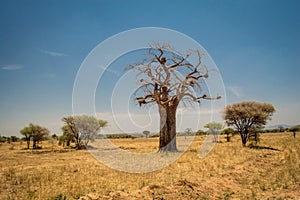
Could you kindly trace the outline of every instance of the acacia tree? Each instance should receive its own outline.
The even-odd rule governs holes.
[[[249,135],[257,130],[262,129],[266,125],[267,121],[271,119],[271,117],[275,111],[275,109],[272,104],[252,101],[244,101],[228,105],[227,105],[224,111],[224,118],[227,125],[235,128],[239,133],[241,137],[242,141],[242,145],[245,146],[249,138]]]
[[[21,130],[20,131],[20,132],[25,138],[27,145],[27,149],[31,148],[30,147],[30,142],[32,135],[32,131],[31,126],[27,126],[25,127]]]
[[[70,134],[74,137],[75,141],[75,144],[77,149],[81,149],[83,146],[87,146],[90,141],[93,141],[96,134],[100,129],[106,126],[108,122],[103,120],[99,120],[92,116],[82,115],[78,116],[68,116],[63,118],[62,121],[65,122],[65,126],[63,127],[63,131],[66,131],[66,134]]]
[[[184,132],[184,135],[188,135],[188,136],[193,134],[193,130],[190,128],[186,128]]]
[[[76,124],[74,116],[65,116],[67,117],[63,117],[62,120],[65,124],[67,127],[68,125],[68,132],[69,130],[72,136],[73,136],[75,141],[76,149],[80,149],[82,148],[82,144],[79,131],[78,130],[76,127]]]
[[[150,134],[150,131],[146,130],[142,132],[144,133],[142,134],[144,134],[147,139]]]
[[[204,127],[204,128],[208,128],[210,133],[213,134],[214,138],[214,140],[212,141],[217,142],[218,138],[218,135],[220,131],[223,127],[223,125],[224,124],[215,122],[211,122],[207,124]]]
[[[300,125],[296,126],[294,126],[288,129],[290,132],[293,132],[293,136],[295,139],[296,135],[296,131],[297,133],[300,129]]]
[[[63,135],[62,135],[58,138],[59,140],[59,145],[63,145],[64,148],[65,144],[68,148],[70,146],[71,142],[74,142],[75,141],[70,127],[71,126],[65,125],[62,127],[61,128],[62,132],[63,130]]]
[[[226,136],[226,141],[229,142],[230,142],[232,136],[234,136],[234,130],[231,128],[224,128],[226,129],[222,130],[221,134],[225,134]]]
[[[80,137],[83,142],[84,146],[87,146],[90,141],[94,141],[96,135],[100,130],[100,128],[102,128],[106,126],[107,124],[107,122],[103,120],[99,120],[92,116],[82,115],[80,116],[75,116],[76,124],[76,126],[80,134]]]
[[[206,67],[201,65],[201,54],[199,50],[189,50],[185,53],[177,52],[170,47],[172,46],[165,44],[164,45],[156,44],[149,48],[147,57],[140,63],[128,66],[128,69],[137,71],[137,79],[140,86],[135,94],[137,98],[136,99],[140,106],[151,103],[157,103],[160,117],[159,148],[159,152],[172,151],[177,151],[176,142],[176,111],[180,102],[200,102],[200,99],[213,99],[205,95],[197,95],[201,91],[200,82],[201,78],[208,78],[208,72]],[[193,66],[187,59],[191,56],[197,56],[197,63]]]
[[[37,125],[31,124],[28,126],[30,127],[32,131],[31,138],[32,136],[33,145],[33,149],[37,149],[38,148],[37,143],[43,140],[44,139],[48,136],[49,136],[50,132],[47,128]]]

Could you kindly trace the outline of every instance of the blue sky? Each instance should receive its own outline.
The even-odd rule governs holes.
[[[62,124],[60,120],[63,116],[72,114],[72,90],[77,71],[85,58],[94,47],[107,38],[120,32],[139,27],[162,27],[172,29],[183,33],[191,37],[201,44],[209,53],[217,65],[222,75],[226,89],[228,103],[246,100],[252,100],[270,102],[276,107],[277,111],[270,124],[299,124],[300,105],[299,101],[300,69],[300,24],[299,1],[244,0],[170,1],[140,1],[54,0],[29,0],[25,1],[2,0],[0,6],[0,135],[18,135],[19,130],[31,122],[42,125],[57,133]],[[104,114],[99,116],[105,119],[105,113],[111,112],[107,106],[97,105],[97,112]],[[192,124],[183,124],[183,128],[188,128]],[[122,72],[111,73],[112,77]],[[99,95],[107,91],[98,91]],[[204,127],[191,127],[195,129]]]

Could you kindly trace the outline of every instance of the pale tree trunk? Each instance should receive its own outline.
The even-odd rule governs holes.
[[[165,106],[159,105],[160,123],[160,129],[159,148],[159,152],[172,152],[177,151],[176,140],[176,112],[177,106],[176,104],[174,105],[169,105]]]
[[[162,102],[166,102],[162,104],[158,104],[160,117],[160,129],[159,148],[159,152],[172,152],[177,151],[176,140],[176,112],[179,100],[175,98],[171,101],[172,100],[168,100],[168,91],[167,87],[162,87]]]

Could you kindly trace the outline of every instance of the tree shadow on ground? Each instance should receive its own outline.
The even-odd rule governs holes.
[[[281,151],[281,150],[276,148],[265,146],[251,145],[249,145],[249,148],[252,149],[263,149],[268,150]]]

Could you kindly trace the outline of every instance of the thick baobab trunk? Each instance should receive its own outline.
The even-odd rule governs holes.
[[[176,140],[176,113],[177,105],[169,105],[165,106],[159,105],[160,123],[160,129],[159,148],[159,152],[172,152],[177,151]]]
[[[176,140],[176,112],[178,104],[178,99],[176,98],[169,100],[168,95],[168,91],[167,87],[162,87],[162,99],[163,104],[159,104],[160,124],[160,129],[159,148],[159,152],[172,152],[177,151]]]

